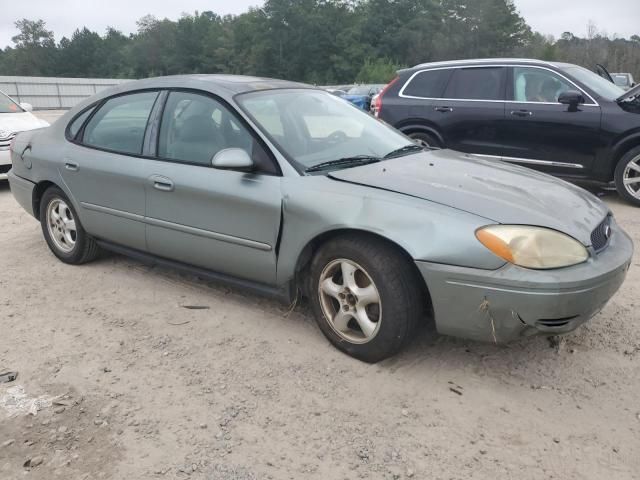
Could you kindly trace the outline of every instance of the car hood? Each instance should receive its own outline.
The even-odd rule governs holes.
[[[0,113],[0,131],[6,131],[4,132],[14,133],[36,129],[45,127],[49,125],[48,123],[37,118],[29,112],[22,112],[18,113]]]
[[[338,180],[404,194],[445,205],[484,217],[491,223],[536,225],[554,229],[572,236],[587,246],[591,245],[591,233],[609,212],[608,208],[593,195],[580,188],[553,177],[522,167],[494,160],[477,159],[464,154],[447,150],[437,150],[398,158],[374,164],[331,172],[328,177]]]

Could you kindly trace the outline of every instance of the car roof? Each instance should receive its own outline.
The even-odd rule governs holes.
[[[302,88],[317,89],[313,86],[296,82],[252,76],[217,74],[192,74],[188,75],[177,75],[149,78],[128,82],[103,91],[106,96],[138,90],[161,88],[174,88],[197,89],[216,93],[228,98],[240,93],[245,93],[254,91],[291,88]]]
[[[401,70],[397,73],[412,71],[419,69],[445,67],[452,67],[472,65],[506,64],[509,65],[528,65],[530,64],[542,66],[551,66],[557,68],[565,67],[574,65],[557,62],[550,62],[542,60],[521,58],[485,58],[483,59],[469,59],[446,61],[423,63],[410,68]]]

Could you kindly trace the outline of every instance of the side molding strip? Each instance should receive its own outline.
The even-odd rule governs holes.
[[[263,251],[272,251],[271,245],[251,240],[210,231],[144,216],[106,207],[85,202],[80,203],[86,209],[144,223],[150,225],[169,229],[189,234],[255,249]]]
[[[585,167],[580,164],[551,161],[522,158],[511,157],[490,155],[482,154],[469,154],[469,156],[492,159],[502,160],[508,162],[539,165],[550,166],[564,168],[582,169]]]

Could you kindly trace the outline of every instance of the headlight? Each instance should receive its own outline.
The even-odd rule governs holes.
[[[487,248],[498,256],[509,262],[522,267],[534,269],[551,269],[565,267],[581,263],[587,260],[589,256],[587,249],[580,243],[571,237],[557,231],[541,227],[510,225],[493,225],[477,229],[476,234],[477,239]]]

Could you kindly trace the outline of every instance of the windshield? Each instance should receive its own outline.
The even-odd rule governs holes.
[[[4,94],[0,91],[0,113],[19,113],[24,111],[20,106],[9,97]]]
[[[259,127],[299,169],[304,171],[324,163],[356,157],[382,158],[403,148],[414,144],[408,138],[345,101],[324,91],[305,89],[289,89],[254,92],[240,95],[236,97],[241,107],[256,123]],[[347,168],[348,164],[338,164],[334,168]],[[408,149],[405,154],[415,153]]]
[[[624,90],[618,86],[603,78],[591,71],[582,67],[574,66],[563,68],[563,70],[567,73],[573,76],[577,80],[582,83],[598,95],[606,100],[613,101],[624,94]]]
[[[629,85],[629,79],[627,75],[621,74],[612,74],[612,77],[616,85],[623,87],[624,87]]]

